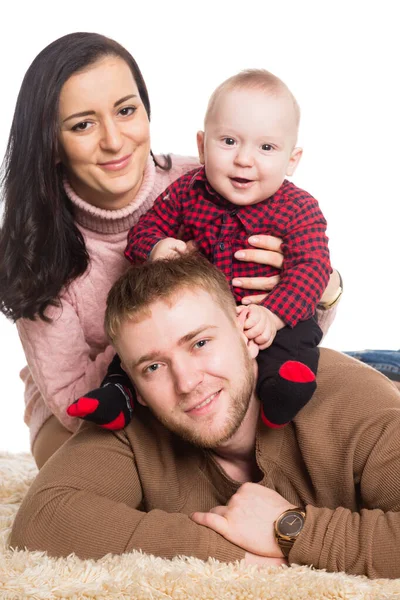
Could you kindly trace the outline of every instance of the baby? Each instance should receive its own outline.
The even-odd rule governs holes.
[[[281,80],[265,70],[246,70],[224,81],[211,96],[205,117],[204,130],[197,133],[200,161],[204,166],[180,177],[156,199],[153,208],[130,230],[125,256],[134,263],[171,257],[187,251],[187,241],[194,240],[199,251],[223,271],[233,285],[232,290],[238,303],[237,311],[244,320],[245,335],[259,345],[257,392],[261,402],[261,413],[264,423],[271,427],[280,427],[291,421],[315,392],[319,352],[317,347],[322,335],[314,317],[316,306],[327,284],[331,270],[325,220],[314,198],[285,179],[293,174],[301,158],[302,150],[296,145],[299,122],[299,108],[293,95]],[[96,422],[105,428],[116,429],[126,425],[132,414],[134,391],[116,356],[101,387],[78,400],[68,408],[68,414]],[[234,258],[235,252],[247,245],[248,236],[266,232],[283,240],[284,265],[281,272],[268,266],[242,262]],[[280,282],[260,304],[240,304],[246,292],[235,285],[235,279],[251,276],[270,276],[280,273]]]

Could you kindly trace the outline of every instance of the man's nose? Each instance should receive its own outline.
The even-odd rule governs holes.
[[[103,123],[101,132],[101,136],[100,145],[102,149],[117,152],[121,149],[123,142],[122,135],[118,124],[114,120],[110,119]]]
[[[182,359],[173,365],[174,386],[177,394],[189,394],[195,390],[203,381],[204,374],[190,358],[186,360]]]

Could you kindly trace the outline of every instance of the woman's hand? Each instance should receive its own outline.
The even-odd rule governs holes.
[[[281,269],[283,264],[283,254],[281,249],[282,239],[268,235],[260,234],[256,236],[251,236],[248,241],[255,249],[243,249],[235,253],[235,258],[248,262],[254,262],[272,266]],[[231,281],[233,286],[251,290],[270,291],[279,283],[280,279],[279,275],[268,277],[243,277],[239,279],[236,278]],[[259,304],[268,294],[262,293],[257,295],[243,297],[242,304],[248,304],[252,303]]]
[[[283,241],[279,238],[268,235],[260,234],[256,236],[252,236],[247,240],[255,249],[243,249],[235,253],[235,258],[248,262],[254,262],[261,264],[269,265],[279,269],[283,267],[284,258],[281,247]],[[232,280],[232,285],[239,288],[269,292],[281,281],[279,275],[268,277],[246,277],[236,278]],[[337,271],[333,270],[331,274],[330,279],[321,299],[321,302],[328,302],[336,295],[340,285],[340,277]],[[267,292],[243,297],[242,304],[259,304],[266,298]]]

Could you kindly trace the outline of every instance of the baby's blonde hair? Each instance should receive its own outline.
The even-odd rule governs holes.
[[[205,126],[212,113],[219,98],[224,92],[236,89],[259,89],[274,95],[286,95],[292,101],[294,113],[296,128],[298,128],[300,120],[300,108],[293,94],[282,80],[270,72],[264,69],[246,69],[229,78],[219,85],[213,93],[209,101],[204,121]]]

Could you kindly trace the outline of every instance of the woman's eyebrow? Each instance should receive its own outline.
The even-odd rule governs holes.
[[[88,116],[96,114],[95,111],[91,110],[92,111],[85,111],[73,114],[64,119],[63,122],[64,123],[69,120],[75,118]],[[118,106],[129,99],[137,97],[137,94],[130,94],[116,101],[113,106],[116,107]]]

